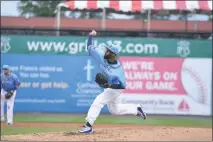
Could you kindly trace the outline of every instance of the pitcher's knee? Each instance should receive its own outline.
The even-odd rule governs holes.
[[[106,103],[106,102],[103,101],[100,96],[97,96],[93,103],[92,103],[91,107],[96,107],[103,108]]]
[[[92,102],[94,103],[90,106],[93,107],[103,108],[105,104],[101,102]]]
[[[7,109],[10,110],[11,108],[11,106],[9,105],[7,105]]]
[[[110,110],[110,113],[114,115],[119,115],[119,112],[115,110]]]
[[[118,106],[114,105],[108,105],[108,109],[111,114],[115,115],[119,115],[120,113],[119,114],[119,110]]]

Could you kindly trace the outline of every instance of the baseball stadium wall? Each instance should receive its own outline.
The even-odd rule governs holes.
[[[93,44],[100,48],[107,44],[114,43],[118,45],[120,52],[118,59],[122,64],[125,71],[127,88],[121,96],[120,103],[124,103],[142,104],[148,114],[190,115],[202,115],[207,116],[212,115],[212,83],[212,40],[183,40],[171,39],[139,38],[96,37]],[[95,74],[99,71],[98,66],[90,56],[88,56],[86,46],[87,37],[79,37],[29,36],[1,35],[1,65],[5,64],[9,64],[12,70],[20,79],[22,83],[17,93],[14,112],[45,112],[78,113],[83,113],[87,112],[91,104],[96,96],[103,91],[94,81]],[[102,112],[109,113],[105,106]]]

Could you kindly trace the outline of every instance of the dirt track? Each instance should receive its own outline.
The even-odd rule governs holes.
[[[64,132],[44,133],[35,134],[19,135],[2,136],[0,140],[33,141],[185,141],[212,141],[212,128],[178,127],[151,126],[137,125],[113,125],[111,124],[107,125],[103,125],[96,124],[94,128],[95,133],[91,135],[76,135]],[[80,124],[55,123],[16,123],[11,127],[38,127],[43,128],[41,127],[58,128],[78,128],[82,125]],[[6,127],[4,124],[2,127]]]

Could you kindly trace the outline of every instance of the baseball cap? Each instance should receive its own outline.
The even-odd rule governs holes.
[[[3,69],[8,69],[9,71],[9,65],[3,65]]]
[[[112,52],[117,55],[119,52],[118,47],[114,44],[112,44],[106,47],[106,48]]]

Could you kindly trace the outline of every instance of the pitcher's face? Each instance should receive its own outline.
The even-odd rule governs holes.
[[[104,59],[109,59],[114,57],[116,55],[114,53],[107,49],[104,56]]]
[[[8,69],[4,69],[4,74],[6,75],[10,74],[9,73]]]

